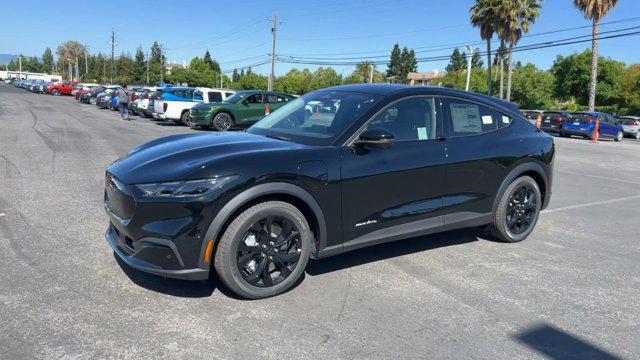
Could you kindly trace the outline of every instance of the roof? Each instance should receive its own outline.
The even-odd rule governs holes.
[[[434,71],[426,73],[409,72],[407,76],[408,80],[421,81],[426,81],[433,80],[439,78],[443,76],[443,74],[437,71]]]
[[[167,92],[169,92],[177,90],[194,90],[197,88],[187,87],[168,87],[166,88],[162,88],[162,91]]]
[[[518,112],[518,106],[514,103],[499,99],[491,96],[449,88],[432,86],[413,86],[398,84],[369,83],[367,84],[360,84],[342,85],[328,88],[318,91],[345,91],[356,92],[374,95],[388,96],[392,94],[420,95],[449,96],[464,98],[471,100],[489,102],[497,106],[503,107],[513,112]]]

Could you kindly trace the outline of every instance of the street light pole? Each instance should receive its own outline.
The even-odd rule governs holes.
[[[467,62],[468,60],[467,73],[466,90],[468,93],[470,85],[471,71],[472,59],[474,52],[478,49],[466,44],[465,49],[465,50],[467,54]]]

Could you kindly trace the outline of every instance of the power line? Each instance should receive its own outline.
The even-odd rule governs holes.
[[[451,49],[466,45],[480,45],[486,43],[486,41],[482,41],[468,42],[462,42],[445,44],[414,47],[413,49],[418,53],[434,52],[437,51]],[[318,55],[322,56],[323,55],[329,56],[370,54],[374,54],[379,53],[384,54],[377,57],[388,56],[390,50],[379,50],[355,52],[329,53],[319,53],[297,54],[283,54],[287,56],[315,58],[313,56]],[[521,38],[528,38],[541,36],[570,31],[583,29],[592,27],[592,25],[585,25],[576,27],[566,28],[525,35]],[[632,17],[614,21],[603,22],[599,24],[602,26],[619,23],[640,20],[640,17]],[[494,40],[491,44],[497,44],[501,42],[498,40]],[[427,51],[421,51],[421,49],[430,49]],[[375,56],[371,56],[371,58],[375,58]]]
[[[534,50],[561,46],[587,42],[591,42],[591,39],[581,39],[591,35],[580,36],[544,42],[522,46],[514,47],[511,52],[518,52]],[[302,59],[297,59],[292,57],[286,58],[278,57],[278,61],[285,63],[294,64],[321,65],[346,66],[352,66],[361,62],[359,61],[346,61],[342,62],[320,61],[309,61]],[[418,63],[448,60],[451,55],[442,55],[440,56],[424,57],[416,59]],[[621,34],[617,34],[605,36],[602,36],[598,39],[604,40],[639,35],[640,31],[634,31]],[[387,61],[380,60],[378,61],[370,61],[377,65],[383,65],[387,63]],[[610,33],[619,32],[624,30],[611,30],[613,31],[603,32],[600,35]],[[632,27],[625,30],[639,29],[640,26],[636,27]],[[479,56],[486,55],[486,52],[479,52]]]

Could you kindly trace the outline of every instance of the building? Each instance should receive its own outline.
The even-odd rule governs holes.
[[[443,76],[444,75],[437,70],[433,70],[435,71],[423,73],[410,72],[407,76],[410,85],[415,86],[423,86],[430,85],[431,82]]]
[[[49,81],[53,82],[58,81],[62,81],[62,77],[59,75],[51,75],[43,73],[22,72],[18,71],[8,71],[0,70],[0,79],[9,79],[13,78],[26,79],[32,79]]]
[[[179,68],[186,68],[186,61],[183,61],[183,64],[180,64],[175,61],[171,62],[169,62],[165,63],[165,69],[167,74],[170,74],[172,69]]]
[[[409,85],[416,86],[426,86],[431,84],[431,82],[445,75],[437,70],[433,70],[432,72],[422,73],[412,72],[408,73],[407,77]],[[390,83],[397,83],[396,76],[390,76],[392,77],[387,77],[387,81]]]

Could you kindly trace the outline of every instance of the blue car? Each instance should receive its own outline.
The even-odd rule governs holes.
[[[623,139],[624,129],[612,115],[600,112],[575,112],[570,115],[567,121],[563,122],[562,127],[560,130],[560,136],[567,137],[574,135],[593,140],[596,122],[599,119],[599,138],[610,138],[620,142]]]

